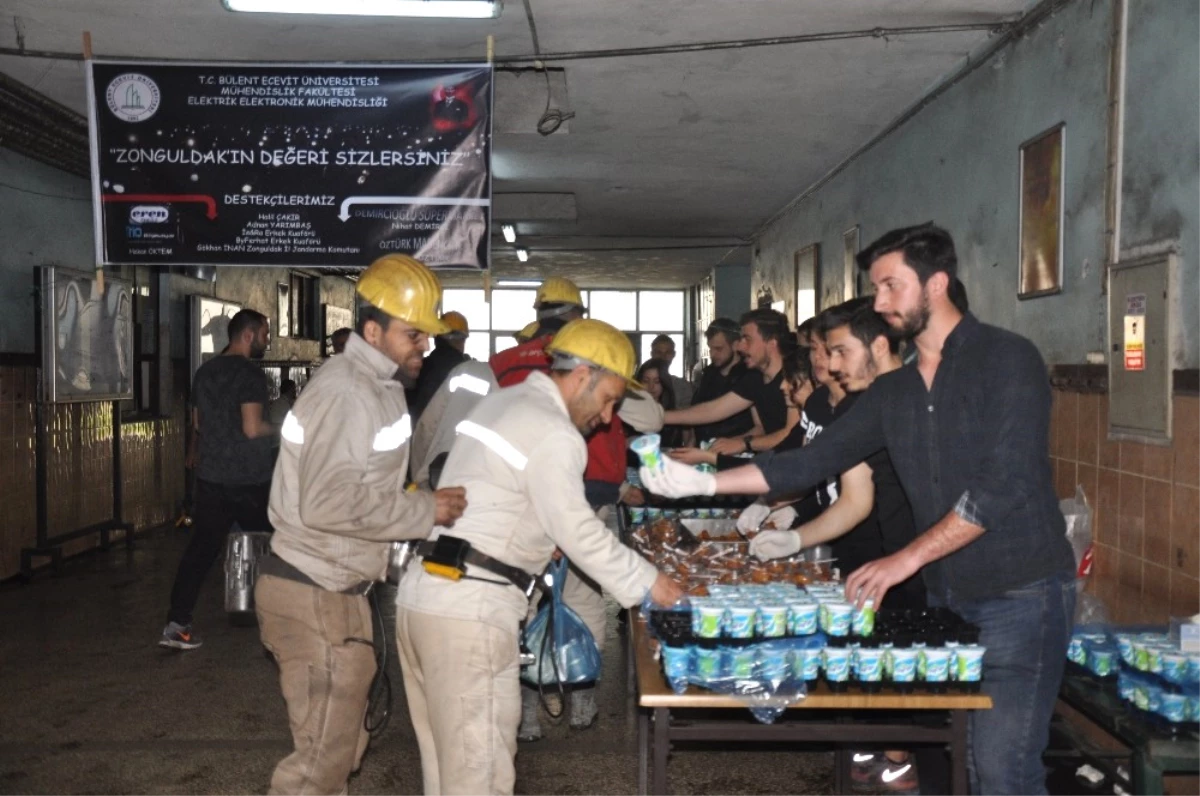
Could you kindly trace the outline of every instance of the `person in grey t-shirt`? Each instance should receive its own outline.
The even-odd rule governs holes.
[[[170,607],[159,645],[183,650],[194,649],[202,644],[191,628],[192,614],[204,579],[220,555],[234,521],[246,531],[271,531],[267,509],[274,460],[272,443],[279,427],[268,420],[269,387],[266,375],[254,361],[262,358],[270,338],[269,320],[263,314],[247,308],[231,317],[228,328],[229,347],[197,369],[192,388],[192,427],[196,434],[195,465],[196,480],[194,522],[191,539],[180,561],[171,594]]]

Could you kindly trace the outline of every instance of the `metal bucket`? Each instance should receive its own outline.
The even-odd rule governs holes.
[[[253,594],[258,572],[258,562],[269,553],[271,534],[267,532],[234,531],[229,534],[226,547],[225,568],[225,610],[230,613],[248,613],[254,611],[254,599]]]

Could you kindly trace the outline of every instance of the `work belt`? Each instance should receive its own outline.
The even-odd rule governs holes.
[[[272,554],[262,559],[259,564],[259,575],[266,574],[306,585],[331,591],[313,580],[299,569],[277,555]],[[365,580],[352,586],[334,593],[353,596],[360,596],[368,594],[375,582],[369,580]]]
[[[527,596],[531,596],[540,579],[516,567],[511,566],[471,548],[467,552],[463,560],[467,564],[479,568],[503,578],[522,591]],[[416,556],[426,557],[434,551],[435,541],[424,541],[416,546]]]

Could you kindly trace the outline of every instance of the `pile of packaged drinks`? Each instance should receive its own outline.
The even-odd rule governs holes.
[[[739,517],[742,509],[754,501],[752,496],[736,495],[702,496],[670,500],[647,495],[655,504],[642,507],[628,507],[630,524],[637,524],[663,519],[734,519]],[[626,481],[633,486],[641,487],[640,476],[637,468],[629,467],[627,471]]]
[[[1069,643],[1067,659],[1100,677],[1117,676],[1117,688],[1121,699],[1150,714],[1154,714],[1175,725],[1200,721],[1200,654],[1186,654],[1168,634],[1159,632],[1113,632],[1096,628],[1077,628]]]
[[[853,686],[872,693],[886,686],[898,692],[959,690],[974,691],[980,687],[985,649],[977,644],[979,630],[948,610],[913,612],[885,611],[877,616],[869,600],[861,609],[845,601],[842,585],[830,581],[801,588],[788,584],[712,586],[708,597],[693,598],[684,609],[651,613],[651,627],[662,643],[662,660],[667,681],[677,693],[684,693],[690,684],[728,693],[736,682],[757,681],[762,688],[778,690],[785,683],[809,685],[822,678],[835,693]]]

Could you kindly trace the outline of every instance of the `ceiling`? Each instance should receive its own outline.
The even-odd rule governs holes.
[[[497,234],[493,242],[494,275],[508,278],[566,274],[589,286],[677,287],[697,283],[718,263],[749,263],[748,240],[764,221],[871,138],[989,38],[988,27],[1013,21],[1027,8],[1027,0],[649,0],[509,0],[497,20],[409,20],[229,13],[215,0],[5,0],[0,34],[0,71],[83,114],[87,105],[80,61],[10,54],[18,50],[72,55],[80,51],[82,31],[90,31],[95,55],[111,57],[271,61],[482,60],[490,33],[499,65],[528,68],[535,51],[546,56],[545,65],[565,70],[552,81],[553,104],[576,115],[556,133],[542,137],[534,128],[547,99],[545,75],[521,70],[498,75],[493,159],[497,222],[511,218],[532,257],[523,264]],[[976,25],[979,29],[896,34],[699,51],[578,57],[580,51],[610,50],[865,30]],[[538,201],[548,193],[566,201]],[[536,48],[526,7],[536,27]]]

